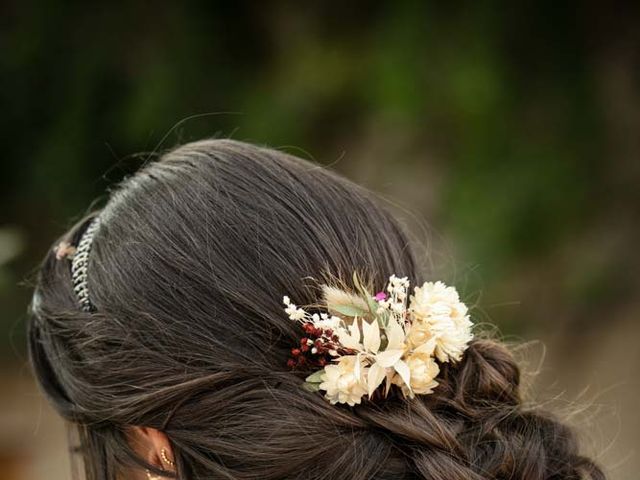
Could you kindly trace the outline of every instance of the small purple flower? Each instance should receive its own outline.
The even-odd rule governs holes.
[[[375,300],[379,302],[384,301],[387,299],[387,294],[383,291],[379,291],[374,297]]]

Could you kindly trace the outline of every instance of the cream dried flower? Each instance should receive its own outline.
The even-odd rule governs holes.
[[[459,361],[473,336],[471,332],[472,323],[469,318],[467,306],[460,301],[456,288],[446,286],[443,282],[425,282],[422,286],[414,288],[414,294],[411,298],[410,312],[414,321],[411,329],[415,331],[414,337],[430,335],[436,341],[435,356],[440,362]]]
[[[361,399],[367,392],[364,380],[365,370],[360,363],[360,359],[355,355],[340,356],[340,358],[337,364],[328,365],[324,367],[324,372],[321,376],[323,382],[319,385],[319,389],[326,392],[325,396],[332,404],[341,403],[345,403],[351,406],[361,403]]]
[[[394,377],[393,382],[401,387],[403,394],[408,397],[413,398],[415,394],[431,394],[438,383],[435,379],[440,370],[437,363],[430,355],[423,353],[412,353],[405,360],[410,372],[410,381],[408,386],[404,380],[398,374]]]
[[[409,327],[407,334],[407,341],[408,345],[411,349],[415,349],[425,344],[430,340],[434,339],[431,326],[430,324],[421,320],[416,319]]]

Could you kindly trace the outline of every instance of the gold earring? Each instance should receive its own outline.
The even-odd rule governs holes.
[[[161,477],[154,475],[152,475],[150,471],[148,469],[144,470],[146,471],[147,478],[150,480],[162,480]]]
[[[175,467],[175,465],[174,461],[169,458],[165,449],[166,448],[161,448],[161,452],[160,452],[162,460],[167,464],[172,467]]]

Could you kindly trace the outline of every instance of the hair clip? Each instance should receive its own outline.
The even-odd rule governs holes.
[[[331,403],[359,404],[366,395],[370,400],[377,392],[385,398],[393,386],[399,387],[405,397],[413,398],[417,394],[430,394],[438,384],[436,378],[440,370],[439,364],[459,361],[472,338],[472,325],[466,305],[460,301],[457,290],[440,282],[426,282],[420,287],[415,287],[413,295],[408,295],[409,279],[392,275],[385,290],[372,295],[363,287],[354,274],[355,294],[331,287],[324,287],[324,298],[327,310],[323,313],[310,313],[294,304],[285,296],[283,300],[288,317],[302,324],[305,335],[291,352],[287,365],[291,368],[318,369],[306,378],[305,387],[312,391],[322,390]]]
[[[88,260],[94,236],[100,224],[99,217],[95,217],[90,223],[81,237],[72,259],[71,268],[71,274],[74,291],[78,299],[81,309],[86,312],[91,312],[94,308],[89,297],[89,292],[87,276]]]

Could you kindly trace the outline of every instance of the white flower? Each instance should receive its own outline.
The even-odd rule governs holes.
[[[283,302],[286,307],[285,311],[291,320],[301,320],[305,319],[308,315],[306,311],[302,308],[298,308],[295,304],[293,304],[288,296],[283,296]]]
[[[361,365],[359,357],[354,355],[349,355],[340,357],[339,362],[333,365],[328,365],[324,367],[324,372],[321,377],[323,381],[319,386],[320,390],[326,391],[325,397],[333,404],[340,403],[345,403],[351,406],[361,403],[362,396],[367,393],[364,381],[365,370]]]
[[[296,306],[292,304],[288,307],[285,310],[291,320],[301,320],[305,318],[307,314],[304,310],[300,308],[296,308]]]
[[[472,323],[465,317],[463,325],[456,325],[453,319],[449,318],[444,318],[437,322],[433,326],[433,330],[436,337],[436,345],[435,354],[439,361],[444,362],[460,360],[469,343],[473,337],[471,330]]]
[[[393,382],[401,387],[404,394],[412,399],[415,394],[430,394],[439,383],[434,379],[439,373],[439,368],[437,364],[430,355],[422,353],[415,353],[410,355],[405,359],[410,372],[410,379],[409,386],[403,379],[398,376],[394,377]]]
[[[391,310],[395,313],[400,315],[404,313],[405,309],[403,303],[395,303],[391,305]]]
[[[343,323],[343,321],[340,317],[334,316],[329,317],[328,315],[323,315],[318,319],[313,318],[313,325],[318,328],[327,329],[336,329],[340,328]]]
[[[471,331],[472,323],[469,318],[467,306],[460,301],[457,291],[452,287],[447,287],[443,282],[425,282],[422,287],[416,287],[411,298],[410,311],[413,318],[413,324],[411,329],[415,331],[414,339],[419,343],[419,337],[429,335],[436,339],[435,355],[440,362],[459,361],[468,344],[473,337]]]
[[[406,306],[407,290],[409,286],[409,281],[407,277],[400,278],[395,275],[391,275],[386,289],[389,294],[387,299],[380,306],[390,310],[393,316],[395,316],[398,321],[404,322],[406,311]]]
[[[394,274],[389,277],[389,281],[388,290],[390,292],[396,291],[408,288],[409,284],[408,277],[398,277]]]

